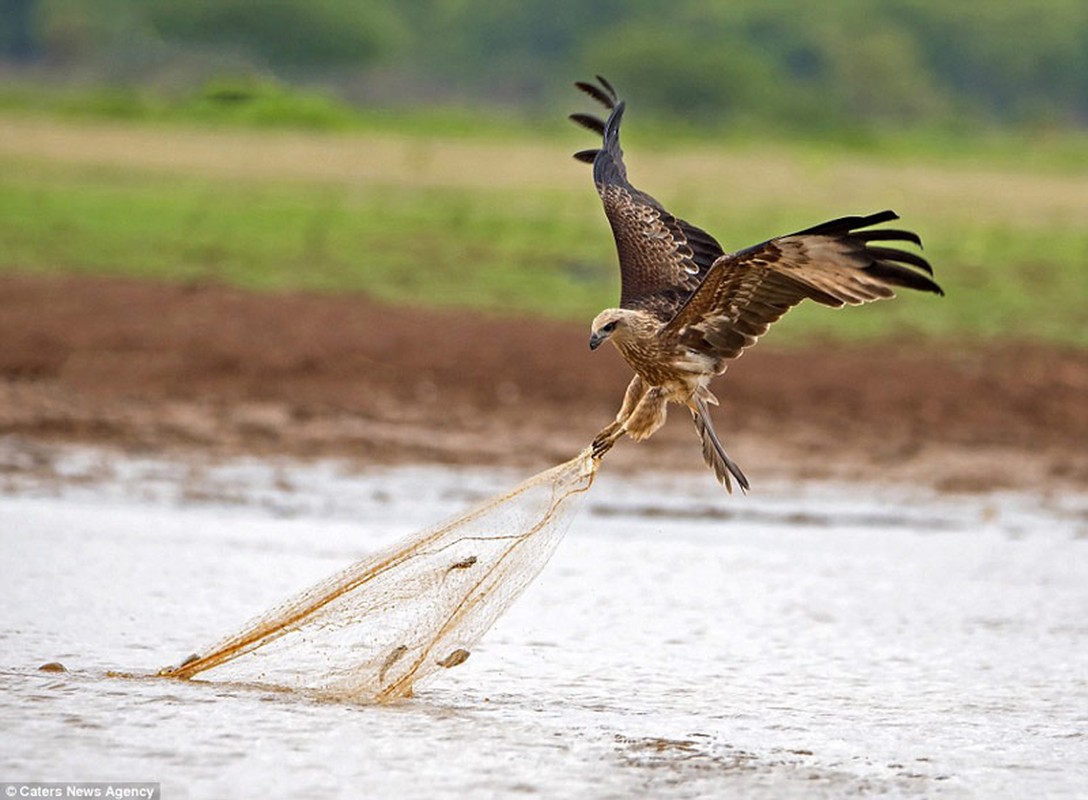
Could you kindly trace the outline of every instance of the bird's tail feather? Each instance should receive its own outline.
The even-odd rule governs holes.
[[[745,492],[750,488],[748,480],[739,467],[726,453],[715,431],[705,402],[702,398],[696,397],[691,411],[696,428],[701,440],[704,459],[722,485],[732,494],[731,474],[740,486]]]

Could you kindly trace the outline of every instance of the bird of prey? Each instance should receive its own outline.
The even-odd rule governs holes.
[[[839,218],[728,254],[711,234],[669,213],[657,200],[629,184],[618,137],[625,107],[610,82],[597,76],[597,83],[578,82],[574,85],[604,106],[609,112],[606,120],[587,114],[571,114],[570,119],[602,136],[602,146],[573,154],[576,159],[592,164],[594,181],[615,239],[621,270],[620,307],[603,310],[592,322],[590,350],[610,340],[635,372],[614,422],[602,430],[594,440],[594,453],[599,459],[624,433],[637,441],[648,438],[664,424],[669,401],[688,406],[700,437],[704,459],[727,490],[732,491],[730,476],[746,491],[750,484],[737,464],[727,455],[712,425],[707,406],[718,402],[707,385],[787,311],[806,298],[833,308],[893,297],[896,286],[940,294],[944,292],[931,278],[933,269],[922,256],[886,244],[900,242],[922,243],[914,232],[874,226],[899,218],[893,211]]]

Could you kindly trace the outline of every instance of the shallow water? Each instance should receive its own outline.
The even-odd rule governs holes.
[[[367,553],[515,483],[515,473],[418,468],[352,473],[334,463],[311,465],[249,461],[202,467],[71,450],[58,464],[61,482],[12,471],[0,496],[0,559],[5,573],[0,625],[0,780],[161,780],[165,797],[286,796],[451,797],[523,794],[563,797],[697,796],[812,797],[880,793],[896,796],[1075,797],[1088,795],[1088,498],[1022,494],[953,498],[891,488],[776,485],[728,498],[703,474],[622,479],[603,474],[550,565],[463,664],[430,682],[410,701],[386,708],[324,702],[300,694],[211,683],[106,677],[107,670],[149,673],[217,639],[282,599]],[[43,673],[36,667],[59,660],[69,673]]]

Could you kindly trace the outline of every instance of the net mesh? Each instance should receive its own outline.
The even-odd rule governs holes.
[[[570,461],[533,476],[513,489],[437,526],[412,535],[385,550],[352,565],[275,608],[179,666],[161,670],[159,676],[182,679],[201,678],[313,691],[329,696],[360,701],[384,702],[411,696],[414,687],[431,675],[465,662],[476,642],[543,568],[564,535],[584,493],[592,483],[598,464],[589,448]]]

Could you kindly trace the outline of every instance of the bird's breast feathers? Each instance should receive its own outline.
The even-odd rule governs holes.
[[[705,386],[711,378],[721,372],[718,359],[687,347],[663,347],[660,341],[643,342],[627,340],[618,347],[629,365],[651,386],[664,388],[671,397],[689,397],[701,386]]]

